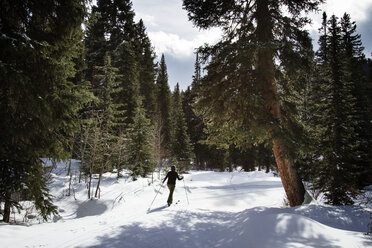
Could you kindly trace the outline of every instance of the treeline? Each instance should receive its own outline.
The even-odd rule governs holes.
[[[356,25],[346,13],[340,20],[333,16],[329,19],[324,15],[318,52],[314,53],[308,32],[301,30],[307,19],[298,19],[297,11],[315,9],[317,4],[307,0],[303,5],[291,5],[292,19],[281,14],[279,6],[259,0],[257,5],[220,4],[219,1],[183,1],[193,23],[202,28],[221,26],[226,33],[217,45],[201,47],[196,54],[195,71],[191,86],[185,91],[180,91],[178,83],[174,90],[169,88],[166,62],[163,54],[158,62],[142,20],[135,22],[131,1],[98,0],[96,5],[88,8],[84,0],[51,1],[45,0],[15,1],[3,0],[0,6],[0,74],[1,162],[0,203],[4,203],[3,221],[9,222],[11,207],[21,208],[16,193],[22,195],[22,199],[32,200],[44,219],[57,212],[46,184],[45,173],[51,169],[43,166],[40,158],[59,160],[73,158],[81,160],[81,176],[87,184],[88,198],[99,197],[102,174],[114,170],[119,178],[124,168],[130,172],[133,179],[151,174],[156,168],[176,164],[182,171],[190,168],[226,170],[241,167],[249,171],[258,167],[267,170],[278,169],[291,206],[302,204],[304,194],[303,179],[311,183],[312,189],[325,192],[330,204],[348,204],[364,186],[371,184],[371,136],[372,62],[364,57],[360,36],[356,34]],[[93,189],[93,175],[98,175],[98,181]],[[231,21],[231,12],[240,17]]]
[[[352,196],[357,195],[363,187],[372,184],[372,135],[370,131],[372,127],[372,61],[365,58],[360,35],[356,33],[356,24],[346,12],[340,19],[333,15],[329,18],[323,12],[323,21],[320,29],[319,48],[315,55],[312,69],[313,73],[303,92],[303,101],[300,113],[307,140],[299,160],[299,166],[305,180],[312,182],[315,189],[324,192],[329,202],[333,204],[352,204]]]
[[[157,165],[162,165],[164,161],[174,158],[175,162],[191,162],[191,151],[189,141],[185,132],[185,120],[182,114],[181,97],[178,87],[172,95],[169,88],[166,62],[163,54],[159,63],[154,62],[156,57],[142,21],[134,22],[134,14],[130,1],[98,1],[97,6],[93,6],[86,25],[85,44],[85,79],[90,82],[94,98],[81,112],[82,127],[80,131],[72,141],[73,152],[72,157],[80,159],[84,174],[88,176],[88,192],[90,192],[93,174],[99,174],[99,180],[94,195],[98,198],[100,178],[104,172],[116,170],[119,178],[122,169],[129,169],[134,180],[139,176],[145,176],[152,172]],[[88,193],[89,199],[92,194]]]
[[[134,14],[130,0],[117,1],[103,0],[97,1],[97,5],[91,6],[85,0],[51,1],[18,1],[2,1],[0,6],[1,50],[0,68],[1,72],[1,159],[0,203],[4,203],[4,221],[9,222],[10,209],[14,207],[21,209],[20,200],[31,200],[45,219],[51,214],[58,214],[47,187],[45,173],[51,169],[43,166],[41,158],[50,158],[56,161],[63,159],[73,158],[81,160],[81,170],[80,179],[84,178],[87,185],[88,198],[99,197],[102,174],[109,171],[116,171],[119,178],[123,169],[129,170],[134,180],[140,176],[146,176],[154,171],[156,166],[163,167],[171,163],[187,169],[193,157],[182,106],[183,97],[177,85],[173,92],[169,89],[166,62],[163,54],[158,64],[142,19],[137,24],[134,20]],[[98,180],[93,189],[93,178],[97,174]]]

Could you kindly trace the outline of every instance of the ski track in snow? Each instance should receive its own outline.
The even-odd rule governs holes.
[[[219,247],[223,248],[236,247],[260,248],[270,247],[285,248],[312,247],[343,248],[372,247],[371,236],[365,235],[370,218],[369,214],[354,206],[335,207],[314,202],[310,204],[293,208],[283,207],[284,191],[279,177],[261,172],[220,172],[193,171],[185,175],[185,182],[178,181],[174,195],[174,204],[169,207],[165,206],[169,191],[165,185],[160,186],[161,181],[156,174],[154,184],[149,185],[150,178],[141,178],[134,182],[126,178],[116,179],[116,174],[106,173],[101,186],[101,199],[87,200],[85,184],[73,183],[77,200],[72,196],[64,196],[68,187],[68,177],[64,176],[65,172],[60,169],[51,186],[51,193],[56,196],[56,202],[61,216],[53,222],[29,225],[0,224],[0,247],[59,247],[156,248],[184,248],[195,247],[199,248]]]

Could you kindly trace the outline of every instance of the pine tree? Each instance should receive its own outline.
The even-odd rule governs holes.
[[[161,58],[160,64],[159,66],[156,85],[157,85],[157,111],[159,114],[158,122],[161,123],[160,131],[161,141],[160,148],[161,146],[160,156],[163,160],[171,155],[172,130],[171,117],[171,95],[168,83],[168,77],[164,54],[163,54]]]
[[[124,115],[126,126],[133,122],[134,114],[134,110],[136,105],[135,100],[139,95],[139,69],[138,60],[134,43],[136,35],[136,26],[134,22],[134,13],[132,9],[132,5],[130,0],[119,1],[103,0],[98,0],[97,5],[92,8],[91,20],[88,26],[88,31],[86,39],[87,49],[88,78],[92,81],[93,88],[97,86],[93,76],[97,73],[94,66],[102,66],[104,62],[104,56],[106,52],[110,52],[113,66],[119,68],[119,72],[122,76],[120,80],[122,90],[114,100],[117,104],[121,104]]]
[[[117,52],[115,56],[115,65],[119,68],[119,72],[122,76],[121,81],[121,86],[122,90],[117,96],[115,102],[123,105],[122,111],[124,112],[125,123],[127,127],[134,122],[134,118],[137,105],[137,98],[140,97],[139,72],[139,68],[136,55],[130,42],[124,42],[118,47]]]
[[[182,103],[186,121],[187,125],[188,134],[190,138],[191,145],[193,148],[193,153],[195,156],[195,164],[198,168],[205,169],[206,165],[212,165],[216,162],[213,161],[214,157],[214,154],[217,154],[216,147],[214,146],[209,146],[202,142],[207,139],[207,134],[204,132],[205,126],[203,122],[203,117],[202,112],[198,112],[195,108],[195,104],[199,96],[198,87],[199,89],[201,78],[201,65],[198,53],[196,53],[195,70],[191,87],[188,87],[184,93]]]
[[[93,172],[99,174],[99,178],[96,190],[95,197],[99,197],[100,183],[103,173],[115,168],[119,171],[122,167],[123,161],[121,154],[124,153],[124,144],[120,136],[123,124],[121,106],[115,103],[113,99],[121,91],[119,79],[121,75],[118,72],[118,68],[112,66],[111,58],[107,52],[105,58],[104,66],[97,66],[94,68],[96,72],[94,79],[97,83],[97,87],[94,90],[96,100],[92,102],[90,107],[85,111],[87,116],[84,120],[84,124],[82,125],[81,136],[82,141],[80,154],[81,154],[82,171],[88,176],[88,198],[92,198],[91,190]]]
[[[172,151],[173,157],[177,160],[179,164],[182,163],[184,169],[186,169],[190,162],[192,157],[192,148],[190,142],[190,138],[187,131],[187,126],[182,106],[182,96],[179,88],[179,84],[177,83],[174,90],[173,95],[173,112],[172,116],[174,121],[174,133],[172,145]]]
[[[120,176],[120,171],[128,160],[128,154],[135,153],[138,151],[128,151],[128,146],[131,140],[128,136],[129,129],[133,129],[138,113],[138,99],[142,96],[144,106],[146,110],[146,115],[153,123],[155,108],[155,86],[154,82],[155,74],[154,55],[142,21],[137,24],[134,23],[134,12],[132,8],[132,4],[130,0],[119,1],[105,0],[97,0],[97,6],[93,6],[92,17],[92,28],[88,30],[88,34],[86,39],[87,49],[91,55],[87,58],[90,70],[88,72],[92,71],[92,82],[93,90],[99,91],[100,86],[95,75],[99,73],[97,69],[97,65],[103,65],[102,52],[109,52],[112,59],[112,66],[119,69],[120,78],[118,78],[119,85],[118,86],[119,90],[114,93],[112,100],[114,105],[119,106],[116,118],[119,122],[115,124],[116,135],[115,137],[116,143],[110,146],[110,151],[105,151],[109,154],[112,154],[111,161],[118,171],[118,176]],[[100,50],[96,49],[100,46]]]
[[[136,27],[136,50],[139,63],[139,75],[140,93],[143,98],[143,102],[146,112],[146,116],[154,123],[155,118],[156,106],[156,87],[155,83],[156,65],[154,64],[155,54],[151,46],[151,42],[147,35],[142,19],[138,23]]]
[[[361,146],[364,154],[363,154],[366,167],[362,167],[361,176],[358,181],[359,187],[364,187],[372,184],[372,172],[371,174],[372,166],[372,152],[371,154],[372,146],[372,140],[371,133],[367,130],[371,130],[372,120],[372,60],[368,58],[368,60],[364,62],[364,66],[367,78],[365,82],[361,88],[359,92],[361,94],[357,97],[359,105],[363,106],[362,110],[363,122],[361,130],[369,133],[365,133],[362,139],[364,143]],[[370,151],[365,155],[364,151]],[[362,135],[362,132],[359,132],[359,135]],[[369,177],[365,177],[365,175],[370,175]],[[367,126],[367,128],[365,129],[362,128]]]
[[[108,50],[112,53],[113,61],[113,65],[118,68],[121,75],[121,86],[122,90],[115,100],[116,104],[122,104],[125,118],[125,122],[127,126],[133,123],[135,114],[136,100],[140,95],[139,86],[139,66],[136,48],[134,42],[136,35],[136,26],[134,22],[134,12],[132,8],[132,4],[130,0],[119,1],[101,0],[102,1],[101,5],[97,4],[102,10],[102,20],[105,22],[106,26],[105,30],[107,38]]]
[[[96,111],[100,112],[102,120],[102,129],[106,129],[112,131],[113,127],[122,124],[122,120],[120,120],[120,112],[118,109],[120,108],[120,104],[114,103],[114,98],[122,89],[119,80],[121,76],[118,72],[118,68],[112,66],[111,56],[107,52],[105,58],[104,66],[96,66],[97,73],[95,76],[95,81],[99,82],[99,86],[96,90],[96,95],[99,100],[96,107]]]
[[[354,124],[353,126],[355,134],[353,143],[355,144],[354,151],[354,159],[356,163],[356,167],[353,172],[357,177],[357,187],[361,188],[368,185],[372,182],[372,176],[369,177],[364,175],[371,175],[372,169],[371,163],[372,159],[371,155],[369,154],[372,147],[372,134],[367,130],[371,130],[372,124],[368,108],[368,93],[370,89],[368,85],[367,74],[364,69],[366,63],[363,52],[364,49],[361,40],[361,35],[356,34],[356,23],[351,21],[350,14],[349,16],[346,12],[341,19],[340,24],[341,28],[342,42],[344,53],[343,60],[344,58],[346,68],[349,72],[347,81],[349,79],[351,88],[350,90],[355,99],[355,106],[353,106],[355,113],[353,117]]]
[[[114,167],[115,159],[116,154],[113,153],[114,147],[119,145],[122,147],[117,147],[116,151],[124,150],[121,144],[117,142],[121,133],[117,130],[122,130],[123,121],[121,118],[123,112],[119,110],[121,106],[120,104],[115,104],[114,98],[122,89],[118,80],[120,79],[121,75],[117,74],[119,70],[112,66],[111,58],[106,52],[104,67],[97,67],[98,74],[94,75],[99,83],[99,87],[97,90],[97,96],[99,100],[98,105],[96,108],[96,115],[99,131],[98,138],[99,154],[95,154],[100,158],[96,164],[99,169],[99,178],[96,189],[95,197],[98,197],[98,192],[100,187],[100,183],[103,173]],[[116,165],[117,169],[120,170],[120,165]]]
[[[348,204],[352,203],[351,197],[355,192],[356,188],[359,151],[356,129],[359,126],[357,118],[356,99],[353,94],[355,91],[355,83],[353,83],[352,70],[349,62],[354,60],[352,53],[346,51],[357,49],[357,43],[355,46],[345,43],[346,40],[351,40],[345,29],[345,25],[339,23],[337,18],[333,15],[327,22],[326,14],[323,14],[323,20],[322,35],[319,42],[320,48],[317,54],[318,61],[317,78],[313,88],[314,99],[319,99],[319,102],[314,101],[312,123],[314,135],[314,165],[313,176],[315,180],[315,187],[325,192],[329,202],[333,204]],[[342,33],[342,25],[344,30]]]
[[[74,61],[78,58],[81,45],[82,35],[81,25],[85,14],[84,2],[79,0],[69,0],[61,4],[49,1],[31,1],[24,2],[15,1],[1,1],[0,38],[0,81],[1,88],[0,93],[1,141],[0,158],[1,164],[0,201],[5,203],[4,221],[9,222],[11,206],[20,207],[19,203],[12,198],[12,194],[16,192],[24,192],[32,199],[43,218],[47,219],[50,214],[57,214],[57,210],[53,203],[43,177],[44,171],[40,157],[46,157],[57,159],[63,159],[69,157],[68,142],[79,126],[78,112],[91,97],[84,83],[75,84],[73,79],[76,71]]]
[[[102,8],[102,17],[104,22],[106,26],[105,31],[107,36],[108,44],[108,48],[110,51],[114,51],[124,42],[130,42],[134,40],[136,33],[135,32],[136,27],[134,22],[134,18],[135,14],[132,8],[131,0],[111,1],[113,0],[99,0],[97,5]],[[101,1],[101,6],[99,3]]]
[[[135,116],[133,122],[128,129],[128,137],[129,141],[128,148],[128,159],[127,163],[132,172],[132,176],[134,180],[139,176],[145,177],[148,174],[152,172],[154,167],[153,148],[153,127],[150,121],[146,116],[145,110],[142,105],[140,97],[137,100],[137,106],[135,109]]]
[[[276,65],[273,60],[278,61],[278,69],[282,64],[287,67],[285,58],[279,56],[282,42],[288,43],[286,54],[291,51],[291,55],[301,60],[301,54],[296,48],[302,50],[303,45],[302,40],[305,35],[301,30],[307,20],[299,17],[301,11],[313,11],[321,1],[288,1],[282,2],[265,0],[244,2],[238,1],[196,0],[184,0],[184,7],[188,11],[189,19],[193,21],[195,25],[201,28],[220,27],[224,30],[224,38],[214,46],[201,49],[204,61],[210,61],[207,66],[208,73],[203,79],[199,104],[205,107],[210,142],[243,145],[247,143],[254,143],[258,144],[268,140],[272,146],[284,188],[291,206],[299,205],[303,202],[305,190],[295,167],[291,148],[296,146],[296,137],[291,136],[290,124],[280,105],[280,100],[276,83],[277,75]],[[289,16],[285,16],[281,11],[284,6],[288,8]],[[296,67],[296,63],[287,66]],[[298,72],[294,68],[292,72]]]
[[[85,42],[86,57],[85,58],[87,66],[86,73],[86,79],[91,82],[93,90],[97,86],[98,82],[95,82],[95,73],[97,75],[96,66],[104,66],[104,57],[106,53],[107,49],[107,43],[105,37],[105,33],[104,24],[102,20],[101,14],[97,6],[93,6],[92,11],[89,16],[89,18],[86,24],[87,28],[85,34],[84,42]]]
[[[320,125],[325,111],[327,111],[326,107],[328,101],[326,96],[327,88],[330,84],[330,78],[328,73],[325,72],[329,69],[327,62],[328,60],[328,47],[327,42],[328,32],[327,21],[328,21],[326,13],[324,11],[322,18],[322,25],[319,29],[320,36],[318,41],[319,47],[316,53],[316,56],[314,60],[314,69],[313,77],[311,77],[311,82],[306,88],[307,93],[306,97],[307,101],[307,107],[303,109],[302,121],[304,123],[307,140],[306,145],[306,152],[303,148],[304,155],[300,162],[300,169],[302,177],[309,182],[313,182],[313,187],[319,171],[319,159],[321,158],[319,146],[319,142],[323,139],[324,127]],[[316,188],[310,188],[314,193],[315,189],[317,192],[321,189],[314,187]]]
[[[330,202],[334,204],[351,203],[351,201],[347,195],[351,191],[347,182],[355,182],[355,178],[350,175],[346,176],[351,170],[354,165],[353,152],[353,144],[352,139],[355,134],[351,117],[355,114],[352,108],[356,101],[351,94],[349,72],[345,66],[345,61],[343,58],[341,39],[341,31],[336,17],[332,16],[328,23],[329,29],[329,58],[331,78],[329,101],[329,114],[326,118],[331,122],[330,125],[326,125],[330,143],[324,144],[324,160],[323,175],[320,180],[325,180],[325,184],[327,193],[326,195]],[[346,157],[349,156],[351,160]]]

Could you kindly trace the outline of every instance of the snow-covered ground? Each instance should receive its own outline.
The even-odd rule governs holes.
[[[262,172],[243,172],[223,173],[207,171],[192,171],[185,175],[185,181],[178,181],[174,196],[175,204],[166,208],[168,189],[161,182],[158,175],[154,175],[154,183],[150,184],[152,178],[142,178],[133,182],[128,176],[116,180],[116,174],[106,173],[101,186],[101,199],[87,200],[87,191],[84,183],[77,183],[77,177],[73,177],[71,196],[66,196],[69,184],[66,175],[66,166],[59,164],[55,172],[51,186],[51,193],[56,196],[55,203],[59,208],[60,217],[49,223],[19,224],[0,224],[0,247],[87,247],[154,248],[175,247],[179,248],[202,247],[240,248],[283,247],[322,247],[333,248],[372,247],[371,236],[365,235],[370,218],[370,214],[355,206],[335,207],[314,202],[308,205],[292,208],[283,206],[284,192],[280,179],[272,174],[266,174]],[[74,162],[72,169],[76,171],[78,163]],[[36,218],[29,222],[38,222]]]

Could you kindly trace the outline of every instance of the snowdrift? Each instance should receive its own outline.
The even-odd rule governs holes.
[[[64,164],[57,167],[53,176],[54,180],[50,187],[52,192],[56,197],[55,203],[59,209],[60,216],[49,223],[35,223],[26,225],[20,224],[14,225],[0,224],[0,233],[1,247],[122,247],[126,248],[187,247],[240,247],[325,247],[344,248],[361,247],[372,247],[371,236],[365,235],[370,215],[361,208],[353,206],[333,207],[314,202],[309,205],[293,208],[283,207],[284,193],[280,179],[272,174],[266,174],[262,172],[242,172],[224,173],[200,171],[192,171],[185,175],[185,181],[178,181],[174,196],[176,204],[166,208],[168,189],[160,183],[163,176],[154,175],[155,181],[151,184],[151,178],[142,178],[133,182],[127,175],[117,181],[115,173],[105,173],[101,188],[101,199],[87,200],[85,183],[79,183],[76,176],[72,181],[74,195],[66,196],[69,183]],[[78,163],[74,161],[73,169],[77,168]]]

